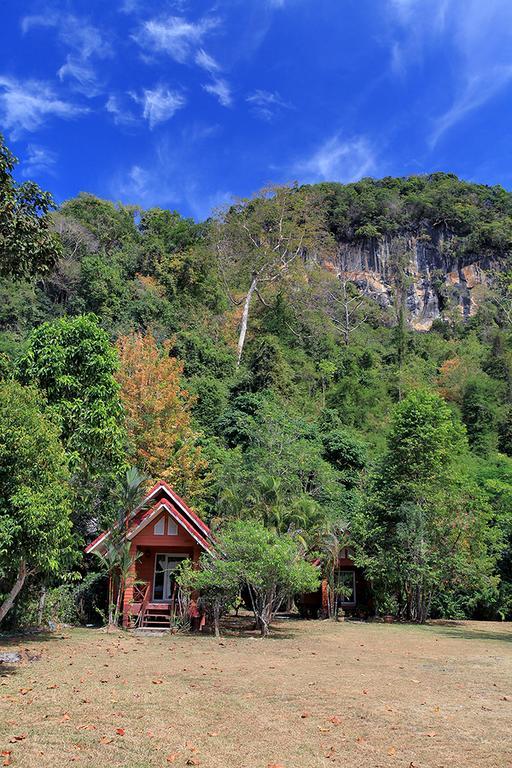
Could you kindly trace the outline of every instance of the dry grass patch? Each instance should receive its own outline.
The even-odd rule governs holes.
[[[469,622],[419,627],[393,625],[280,621],[274,636],[267,640],[228,637],[219,641],[211,637],[178,636],[146,637],[79,629],[46,638],[25,637],[3,645],[2,650],[21,650],[25,661],[14,667],[0,665],[0,751],[5,765],[62,768],[69,766],[143,768],[198,765],[207,768],[314,768],[336,764],[351,768],[438,768],[450,766],[493,768],[512,765],[510,726],[512,719],[512,629],[509,625]]]

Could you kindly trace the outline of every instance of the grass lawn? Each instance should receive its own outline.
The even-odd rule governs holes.
[[[88,629],[66,630],[48,637],[28,636],[0,643],[1,650],[22,650],[24,661],[16,666],[0,665],[0,751],[5,751],[0,764],[29,768],[74,766],[140,768],[199,765],[205,768],[313,768],[335,764],[349,768],[440,768],[444,766],[498,768],[512,767],[512,626],[502,624],[467,622],[421,627],[376,624],[278,621],[272,638],[179,636],[146,637]]]

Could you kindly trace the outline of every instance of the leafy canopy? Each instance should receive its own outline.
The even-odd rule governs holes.
[[[13,178],[12,173],[17,163],[16,159],[6,146],[0,133],[0,275],[17,278],[46,273],[54,266],[61,252],[60,242],[56,233],[52,231],[50,213],[55,206],[50,193],[42,191],[38,185],[30,181],[18,185]]]

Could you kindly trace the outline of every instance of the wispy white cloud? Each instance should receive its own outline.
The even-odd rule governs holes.
[[[284,101],[278,93],[258,89],[247,96],[246,100],[251,106],[255,114],[265,120],[270,121],[274,117],[276,113],[282,109],[292,109],[291,105]]]
[[[187,209],[198,219],[203,219],[210,215],[213,208],[233,199],[233,195],[224,189],[212,188],[212,180],[205,164],[205,155],[199,151],[197,146],[219,132],[220,126],[203,124],[195,126],[195,129],[175,133],[171,142],[168,136],[159,137],[138,162],[127,169],[125,166],[120,167],[119,173],[109,173],[109,191],[111,196],[126,203],[138,204],[144,207],[160,206]]]
[[[108,98],[105,104],[105,109],[111,116],[116,125],[121,125],[128,126],[136,124],[138,120],[126,103],[126,96],[120,96],[116,94],[111,94]]]
[[[65,62],[58,70],[57,74],[61,80],[71,79],[75,88],[88,96],[95,96],[101,89],[100,81],[94,64],[94,59],[105,59],[113,56],[112,47],[100,30],[85,19],[69,14],[53,14],[49,13],[42,15],[30,15],[22,18],[21,26],[24,33],[39,27],[56,29],[59,42],[69,50]]]
[[[393,72],[403,77],[407,75],[409,69],[423,62],[431,49],[441,46],[450,52],[450,71],[447,78],[446,92],[451,94],[451,104],[433,120],[428,142],[433,147],[445,133],[471,113],[482,107],[512,83],[512,3],[508,0],[466,0],[463,10],[458,0],[387,0],[391,22],[397,25],[391,44],[391,67]]]
[[[215,78],[213,82],[203,85],[204,90],[216,97],[221,105],[225,107],[230,107],[233,100],[229,83],[225,79],[219,78]]]
[[[472,76],[467,79],[464,85],[458,92],[450,107],[441,115],[435,119],[429,139],[430,146],[434,147],[445,133],[472,112],[483,106],[506,87],[512,83],[512,62],[510,65],[493,67],[490,71],[483,72]]]
[[[133,99],[143,106],[143,116],[148,122],[151,130],[158,124],[169,120],[177,111],[185,106],[186,102],[186,98],[183,93],[170,89],[166,86],[160,85],[153,89],[144,89],[142,96],[132,94]]]
[[[211,17],[205,17],[194,23],[181,16],[166,16],[146,21],[135,36],[135,40],[149,53],[158,52],[166,53],[179,63],[185,63],[191,58],[196,50],[201,46],[206,35],[219,24],[218,19]]]
[[[345,140],[340,134],[335,134],[323,143],[308,156],[296,162],[291,169],[303,182],[308,183],[323,181],[353,182],[376,171],[376,156],[373,148],[365,137],[357,137]]]
[[[33,132],[40,128],[48,118],[55,117],[67,119],[74,118],[88,111],[86,108],[58,98],[51,85],[43,81],[31,80],[21,81],[11,77],[0,75],[0,114],[3,126],[10,132],[11,138],[16,140],[25,132]]]
[[[195,58],[195,63],[200,67],[211,73],[214,73],[220,71],[220,66],[214,58],[210,55],[203,49],[199,49],[196,53]]]
[[[45,147],[34,144],[28,144],[26,155],[22,158],[21,171],[22,176],[27,178],[40,173],[52,174],[57,161],[57,154]]]

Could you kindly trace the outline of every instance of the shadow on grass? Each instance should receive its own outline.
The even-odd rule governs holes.
[[[458,628],[456,629],[449,629],[444,631],[443,634],[454,638],[471,640],[490,640],[508,643],[512,643],[512,633],[502,632],[494,632],[486,630],[470,630],[462,628]]]
[[[8,649],[14,646],[20,646],[27,643],[55,641],[56,640],[68,639],[69,635],[62,632],[63,631],[52,632],[43,630],[41,631],[15,632],[11,633],[0,633],[0,651],[4,648]]]
[[[40,643],[67,639],[68,636],[58,632],[38,631],[37,632],[17,633],[0,633],[0,655],[3,653],[18,653],[21,657],[19,661],[15,662],[0,662],[0,679],[14,675],[19,669],[27,663],[36,662],[40,660],[42,656],[42,652],[35,649],[26,647],[26,643]]]
[[[468,627],[463,622],[451,621],[440,621],[435,624],[428,625],[428,629],[438,632],[441,636],[464,640],[497,641],[512,644],[512,631],[505,630],[501,632],[497,631],[493,631],[487,627],[480,629],[476,627]]]
[[[257,639],[261,638],[261,634],[259,630],[255,625],[254,618],[250,615],[240,615],[238,616],[230,615],[224,617],[221,622],[221,635],[220,640],[225,639],[243,638],[248,639]],[[272,623],[269,635],[267,635],[267,639],[276,640],[289,640],[295,638],[294,625],[296,622],[301,621],[299,617],[291,616],[277,616]],[[190,633],[189,636],[200,637],[212,637],[213,633],[213,628],[209,626],[206,631]]]

